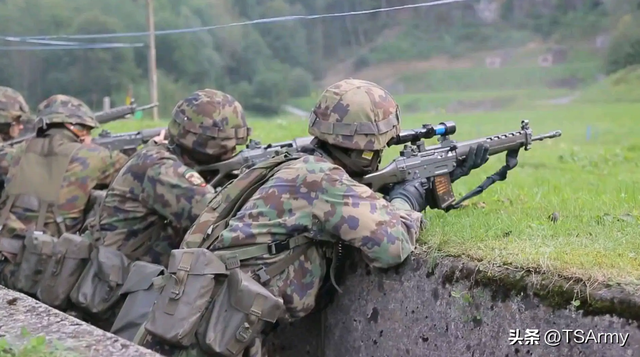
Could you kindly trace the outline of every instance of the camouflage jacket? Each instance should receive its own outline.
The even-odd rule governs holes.
[[[64,177],[62,186],[59,192],[59,200],[58,209],[65,222],[67,232],[78,232],[84,222],[84,210],[89,198],[92,189],[100,185],[105,186],[109,184],[126,161],[127,157],[119,153],[112,153],[100,146],[92,144],[82,146],[74,152]],[[34,226],[38,216],[38,212],[28,210],[23,208],[13,207],[2,233],[9,235],[23,234],[28,227]],[[11,179],[9,172],[20,164],[21,155],[27,145],[22,144],[0,151],[0,175],[4,177],[7,186]],[[51,129],[48,135],[55,135],[61,138],[62,145],[70,145],[78,142],[73,134],[64,129]],[[50,211],[46,219],[47,224],[53,223],[54,219]],[[0,209],[5,207],[7,199],[4,195],[0,204]]]
[[[365,186],[354,181],[342,168],[319,156],[306,156],[283,165],[280,171],[263,185],[230,222],[211,250],[224,249],[262,243],[282,241],[307,231],[313,237],[344,242],[361,250],[365,260],[374,267],[387,268],[401,263],[413,250],[423,223],[422,214],[414,211],[402,200],[395,200],[390,203]],[[289,320],[305,316],[314,308],[316,295],[327,271],[324,253],[320,244],[312,248],[287,270],[271,280],[267,286],[274,295],[283,297]],[[258,264],[267,267],[283,258],[288,252],[275,256],[261,257],[244,261],[242,265],[256,269]]]
[[[95,223],[88,233],[95,239],[102,239],[104,245],[118,249],[123,249],[127,243],[161,225],[154,237],[152,250],[139,259],[153,263],[167,266],[170,250],[178,247],[182,237],[210,201],[214,194],[214,189],[206,183],[200,175],[185,165],[167,148],[166,144],[157,144],[150,142],[147,146],[135,153],[114,180],[98,210],[99,224]]]

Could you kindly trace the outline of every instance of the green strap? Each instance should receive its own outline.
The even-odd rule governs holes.
[[[273,277],[283,272],[290,266],[302,257],[313,245],[311,242],[307,244],[303,245],[281,260],[267,268],[262,267],[255,270],[253,274],[253,278],[257,280],[262,284],[266,283]]]
[[[226,269],[234,269],[239,267],[241,261],[265,255],[275,255],[302,245],[313,242],[304,235],[298,235],[287,240],[265,244],[261,244],[250,247],[231,250],[218,250],[213,253],[225,263]]]

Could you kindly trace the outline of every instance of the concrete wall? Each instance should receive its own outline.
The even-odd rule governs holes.
[[[417,256],[398,269],[384,272],[370,270],[361,260],[351,265],[345,282],[341,285],[344,292],[323,314],[312,315],[290,326],[280,329],[273,337],[270,348],[275,357],[323,357],[470,356],[475,357],[568,356],[640,356],[640,340],[638,298],[621,289],[595,290],[586,298],[584,287],[564,282],[496,270],[488,274],[472,264],[449,258],[440,259],[436,265],[434,259]],[[582,329],[584,340],[577,336],[572,343],[560,342],[556,347],[545,345],[544,334],[551,329],[559,331]],[[523,338],[527,328],[540,330],[539,344],[509,344],[509,329],[520,329]],[[621,339],[612,343],[599,336],[601,344],[587,338],[590,330],[596,333],[621,333],[628,336],[623,348]],[[575,293],[582,297],[574,300]],[[549,332],[550,339],[555,332]]]
[[[640,307],[638,296],[621,288],[591,289],[587,298],[584,287],[537,275],[533,276],[495,269],[489,273],[475,265],[452,258],[435,259],[418,255],[398,268],[387,271],[371,270],[360,259],[353,259],[347,267],[346,279],[341,285],[343,291],[327,310],[307,317],[290,326],[280,327],[269,342],[270,357],[332,357],[469,356],[473,357],[578,356],[619,357],[640,356]],[[25,339],[20,333],[23,326],[33,335],[45,334],[49,340],[55,339],[80,356],[134,356],[149,357],[158,355],[46,306],[24,295],[0,287],[0,336],[15,344],[23,343]],[[570,343],[563,341],[554,347],[546,345],[544,339],[545,332],[552,329],[559,331],[581,329],[585,338],[591,330],[599,341],[577,339]],[[540,340],[530,340],[534,344],[509,344],[510,329],[519,329],[523,338],[527,328],[540,330]],[[622,333],[626,341],[605,340],[598,333]]]
[[[4,338],[13,346],[19,346],[25,343],[31,337],[22,335],[22,328],[26,329],[32,337],[44,334],[48,341],[57,341],[56,345],[63,345],[67,351],[60,354],[60,356],[123,357],[160,357],[160,355],[145,349],[49,307],[25,295],[0,287],[0,338]]]

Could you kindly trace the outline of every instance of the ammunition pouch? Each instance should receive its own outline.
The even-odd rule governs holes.
[[[276,297],[248,274],[243,272],[239,269],[234,269],[229,272],[229,275],[216,298],[212,303],[206,318],[202,322],[198,330],[198,341],[201,348],[210,355],[217,357],[232,357],[239,356],[245,349],[264,329],[269,324],[275,323],[278,318],[284,313],[285,307],[282,298]]]
[[[45,270],[45,273],[37,294],[38,299],[49,306],[59,309],[64,309],[67,305],[69,296],[81,275],[91,255],[92,245],[89,240],[74,234],[64,233],[53,246],[52,256]]]
[[[168,344],[183,347],[187,347],[194,343],[196,331],[205,311],[210,304],[220,286],[220,278],[226,277],[227,273],[225,266],[211,251],[200,248],[172,250],[168,266],[168,271],[171,275],[152,309],[145,328],[148,333],[159,338]]]
[[[128,340],[132,341],[140,328],[147,319],[156,300],[160,294],[169,276],[165,274],[166,270],[163,266],[140,261],[136,261],[131,264],[128,276],[121,289],[120,294],[122,296],[126,295],[126,299],[110,331],[113,334]]]
[[[0,260],[5,259],[9,260],[12,263],[20,263],[25,249],[24,244],[24,238],[20,237],[14,237],[10,238],[4,237],[0,237]]]
[[[40,282],[45,273],[45,269],[52,257],[53,247],[58,239],[42,232],[29,232],[24,241],[24,250],[22,258],[15,282],[16,289],[22,292],[33,296],[37,293]]]
[[[123,253],[117,250],[103,246],[98,246],[93,250],[88,264],[84,270],[78,282],[74,287],[70,295],[71,301],[77,306],[83,310],[92,314],[101,315],[115,305],[120,297],[120,291],[127,277],[130,260]]]

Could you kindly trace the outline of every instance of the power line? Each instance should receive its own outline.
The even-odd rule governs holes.
[[[431,2],[406,5],[376,9],[326,14],[312,15],[300,15],[276,17],[219,25],[180,29],[155,31],[155,35],[161,35],[187,33],[204,31],[216,29],[255,24],[270,23],[280,22],[293,20],[326,18],[359,15],[413,8],[425,7],[437,5],[468,1],[469,0],[440,0]],[[66,35],[28,36],[12,36],[15,38],[24,40],[29,39],[47,40],[57,38],[80,39],[114,38],[144,36],[148,36],[150,32],[130,32],[128,33],[88,34]]]
[[[87,49],[101,49],[122,48],[141,47],[145,45],[141,43],[126,44],[118,43],[100,43],[98,44],[86,44],[75,46],[54,45],[32,46],[0,46],[0,51],[11,51],[22,50],[26,51],[41,50],[64,50]]]
[[[85,43],[79,42],[57,41],[33,39],[26,39],[14,37],[4,37],[0,36],[0,39],[11,42],[21,42],[43,44],[47,46],[0,46],[0,50],[41,50],[78,49],[103,48],[117,48],[140,47],[145,45],[142,43]]]

